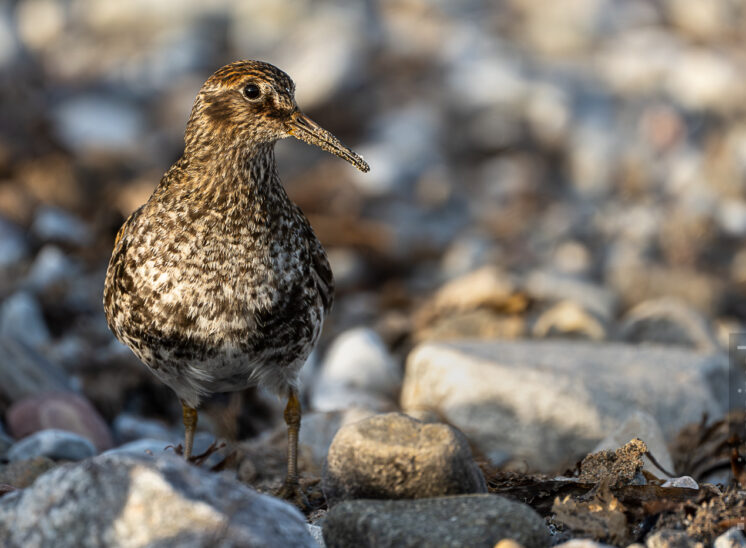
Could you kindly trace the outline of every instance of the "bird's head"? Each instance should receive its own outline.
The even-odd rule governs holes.
[[[220,68],[203,85],[196,100],[188,125],[185,139],[187,148],[209,147],[216,141],[228,147],[257,148],[291,136],[321,148],[345,160],[363,172],[369,171],[369,165],[358,155],[300,111],[294,99],[295,85],[288,75],[271,64],[258,61],[238,61]]]

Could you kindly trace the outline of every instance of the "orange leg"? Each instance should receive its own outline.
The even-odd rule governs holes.
[[[288,451],[287,476],[283,485],[278,494],[280,497],[291,500],[297,505],[301,507],[307,507],[308,504],[300,488],[298,477],[297,457],[298,443],[298,438],[301,421],[301,407],[296,389],[291,389],[288,397],[288,401],[284,413],[284,418],[287,426],[288,436]]]

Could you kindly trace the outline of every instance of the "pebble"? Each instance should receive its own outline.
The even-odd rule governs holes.
[[[328,452],[335,435],[341,427],[371,417],[376,413],[366,406],[351,406],[342,410],[327,412],[317,412],[305,413],[302,418],[302,425],[299,436],[299,444],[310,449],[311,463],[314,469],[313,473],[320,475]],[[285,430],[285,425],[280,425],[280,429]]]
[[[36,299],[31,293],[24,291],[19,291],[6,298],[0,306],[0,337],[14,338],[33,348],[39,348],[51,342],[51,335],[44,319],[41,307]]]
[[[687,347],[704,352],[713,352],[719,348],[714,328],[699,312],[680,299],[664,298],[644,301],[627,312],[623,318],[619,330],[619,338],[629,342],[638,343],[643,342]]]
[[[665,482],[660,486],[665,487],[685,488],[698,490],[699,486],[697,482],[690,476],[683,476],[679,477],[673,478]]]
[[[716,538],[713,544],[713,548],[739,548],[746,547],[746,538],[744,535],[743,529],[736,526],[727,530],[727,531]]]
[[[156,458],[112,454],[99,456],[84,462],[59,466],[36,480],[32,487],[0,497],[0,536],[10,546],[54,546],[58,548],[91,548],[103,546],[213,546],[218,538],[223,546],[290,546],[315,548],[316,544],[308,532],[302,514],[293,506],[276,498],[258,493],[234,480],[201,469],[172,456]]]
[[[479,468],[473,460],[467,441],[458,431],[444,424],[426,424],[399,413],[390,413],[372,417],[340,428],[331,444],[322,476],[322,488],[329,504],[333,505],[343,500],[358,498],[391,499],[432,497],[442,495],[486,492],[486,483]]]
[[[326,411],[333,410],[329,404],[337,398],[329,398],[327,393],[333,391],[345,392],[349,390],[364,392],[381,398],[393,400],[397,395],[401,381],[401,371],[378,334],[369,328],[362,327],[345,331],[336,338],[327,352],[319,370],[311,401],[312,408]]]
[[[502,461],[506,452],[542,471],[555,472],[560,467],[573,464],[622,423],[632,409],[644,410],[654,416],[666,436],[673,436],[686,424],[700,420],[703,413],[719,417],[723,412],[723,401],[714,395],[725,389],[727,364],[725,355],[702,356],[678,349],[642,347],[612,343],[601,345],[581,341],[456,341],[448,343],[425,343],[415,348],[408,356],[401,397],[404,412],[423,409],[435,411],[446,421],[461,430],[493,463]]]
[[[568,301],[573,302],[597,316],[604,319],[612,319],[615,315],[617,304],[617,299],[613,292],[606,288],[577,277],[543,270],[536,270],[527,275],[524,284],[525,289],[531,297],[546,301]]]
[[[611,545],[606,544],[602,543],[589,539],[574,539],[555,545],[555,548],[612,548]],[[634,545],[631,545],[626,548],[635,548]],[[637,545],[637,548],[642,548],[642,545]]]
[[[16,442],[7,452],[7,458],[11,461],[19,461],[26,460],[41,456],[59,460],[81,460],[92,456],[97,453],[96,449],[89,440],[75,433],[56,429],[47,429],[36,432]]]
[[[107,424],[98,412],[86,398],[70,392],[60,392],[27,397],[14,403],[8,410],[6,414],[7,425],[12,435],[17,438],[25,437],[35,432],[47,429],[60,429],[77,434],[91,441],[99,452],[111,448],[113,444],[111,433]]]
[[[345,501],[330,509],[322,524],[325,542],[328,548],[355,546],[361,548],[416,547],[427,548],[468,546],[474,548],[492,548],[502,539],[512,539],[526,548],[541,548],[550,546],[550,536],[542,518],[529,506],[495,495],[482,494],[443,497],[412,500],[365,500]]]

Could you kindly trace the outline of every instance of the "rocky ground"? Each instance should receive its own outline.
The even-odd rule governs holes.
[[[746,6],[735,0],[529,0],[441,2],[374,0],[363,4],[301,0],[249,2],[108,2],[92,0],[25,0],[0,5],[0,542],[11,547],[56,546],[551,546],[745,546],[743,360],[728,358],[746,320]],[[284,473],[285,441],[281,402],[258,391],[215,397],[201,414],[197,453],[218,439],[223,446],[195,467],[174,455],[182,434],[178,401],[107,330],[101,303],[103,279],[115,232],[127,215],[148,197],[164,170],[177,158],[190,105],[202,81],[218,66],[239,58],[265,59],[285,69],[296,81],[298,103],[314,118],[364,155],[373,170],[364,176],[331,156],[296,142],[278,144],[278,163],[289,193],[307,214],[328,251],[339,289],[318,348],[304,368],[300,466],[309,507],[303,512],[273,497]]]

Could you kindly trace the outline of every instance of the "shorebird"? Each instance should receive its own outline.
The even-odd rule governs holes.
[[[200,401],[212,393],[242,390],[255,384],[288,399],[284,414],[288,435],[288,475],[278,495],[298,501],[302,499],[297,470],[297,446],[301,417],[298,389],[298,373],[319,338],[324,319],[332,306],[334,281],[326,253],[300,209],[288,197],[279,179],[274,154],[275,141],[292,136],[336,155],[366,173],[369,169],[367,162],[300,111],[294,98],[295,85],[288,75],[272,65],[257,61],[238,61],[220,68],[204,83],[197,96],[186,127],[184,153],[165,174],[147,202],[130,215],[117,234],[106,276],[103,301],[109,329],[181,400],[185,430],[184,457],[190,460]]]

